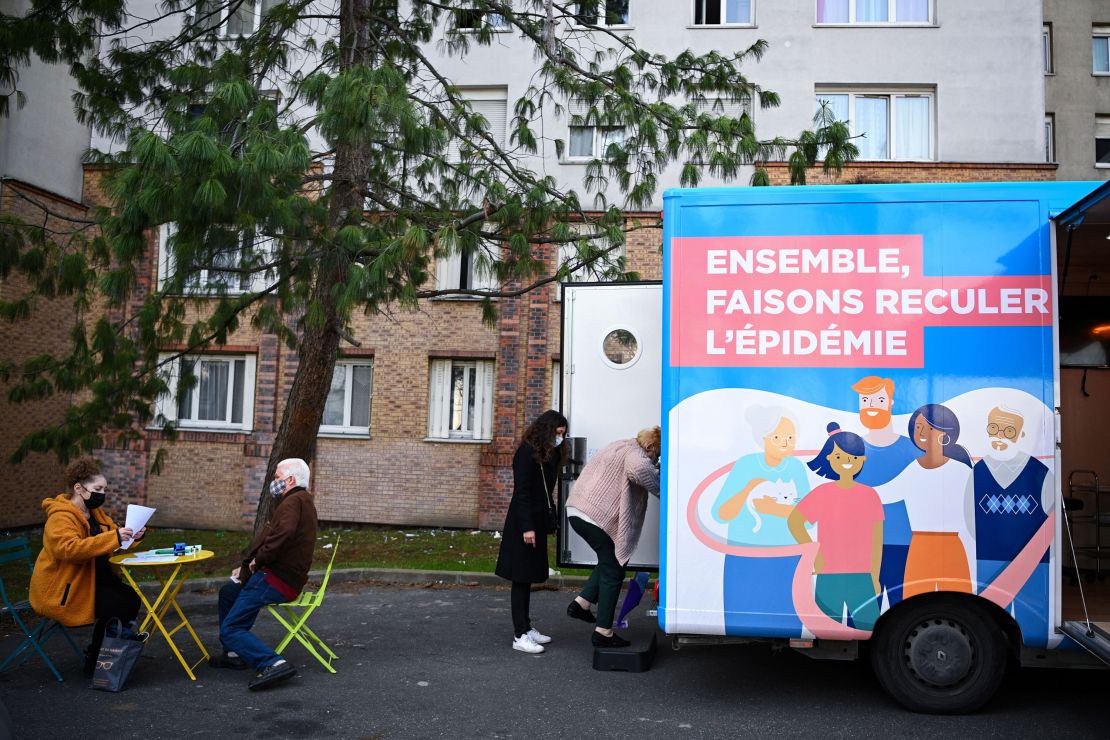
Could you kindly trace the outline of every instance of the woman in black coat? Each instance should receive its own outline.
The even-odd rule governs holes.
[[[568,429],[567,419],[557,411],[549,410],[541,414],[526,430],[513,459],[514,489],[507,513],[495,574],[512,582],[511,605],[514,633],[513,649],[529,653],[541,653],[551,638],[533,628],[529,616],[531,584],[546,582],[549,572],[547,542],[549,524],[554,524],[554,499],[559,469],[565,461],[565,449],[562,445]]]

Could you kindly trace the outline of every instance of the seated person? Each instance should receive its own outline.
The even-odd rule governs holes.
[[[278,501],[265,525],[250,543],[241,566],[232,571],[232,580],[221,588],[218,602],[220,634],[225,653],[212,659],[212,666],[238,669],[252,667],[258,674],[248,685],[249,690],[257,690],[286,680],[296,674],[296,669],[250,632],[260,610],[267,605],[287,602],[296,599],[307,580],[316,542],[317,515],[312,496],[307,489],[310,481],[309,467],[303,459],[291,458],[278,463],[269,491]]]
[[[69,464],[65,472],[66,491],[41,503],[46,516],[43,536],[43,548],[38,555],[31,580],[29,599],[35,612],[68,627],[86,625],[95,621],[91,644],[86,648],[85,673],[92,676],[107,624],[113,618],[119,618],[125,625],[136,618],[141,603],[135,591],[118,578],[107,559],[124,541],[145,536],[145,528],[136,533],[127,528],[119,528],[102,508],[107,498],[107,482],[96,461],[89,457],[82,457]]]

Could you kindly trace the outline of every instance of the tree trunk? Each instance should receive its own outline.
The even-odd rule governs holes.
[[[298,349],[299,363],[271,451],[256,514],[254,532],[259,533],[274,507],[276,501],[268,494],[268,485],[279,461],[289,458],[301,458],[312,464],[315,455],[318,432],[338,353],[341,325],[344,320],[337,312],[337,290],[347,277],[348,258],[332,243],[323,245],[325,254],[320,261],[311,298],[323,308],[324,321],[318,325],[305,322]],[[369,164],[369,144],[362,140],[339,142],[336,147],[329,207],[329,234],[336,234],[345,223],[361,221],[364,204],[362,187]],[[366,63],[369,57],[370,0],[342,0],[340,8],[340,74],[359,64]],[[319,471],[313,470],[314,480]]]

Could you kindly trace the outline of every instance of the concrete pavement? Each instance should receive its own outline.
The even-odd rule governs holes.
[[[87,737],[92,738],[277,738],[649,738],[910,737],[1085,738],[1108,737],[1104,699],[1110,694],[1110,674],[1101,672],[1022,670],[986,710],[971,717],[934,717],[909,714],[884,697],[865,664],[816,662],[789,651],[774,653],[765,645],[684,648],[675,653],[663,639],[653,670],[637,674],[592,671],[588,626],[564,616],[572,591],[537,591],[533,596],[533,615],[538,627],[555,638],[545,654],[533,657],[512,650],[507,589],[458,585],[430,587],[336,583],[311,623],[341,656],[331,676],[295,643],[285,652],[301,671],[292,681],[264,692],[247,692],[248,673],[200,668],[197,682],[189,681],[160,638],[151,641],[125,693],[112,694],[89,690],[77,660],[56,643],[51,652],[62,660],[65,683],[56,683],[39,661],[0,676],[0,696],[11,714],[17,738]],[[210,650],[218,647],[214,592],[185,594],[180,600]],[[275,643],[281,634],[275,622],[264,614],[255,629],[264,639]],[[11,649],[14,637],[0,637],[0,653]]]

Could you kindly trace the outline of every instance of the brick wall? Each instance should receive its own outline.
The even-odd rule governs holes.
[[[0,416],[3,420],[3,431],[0,435],[0,477],[5,485],[4,504],[0,509],[0,527],[14,527],[42,523],[41,500],[62,492],[64,468],[53,454],[31,454],[20,465],[11,465],[9,458],[26,434],[59,422],[72,401],[68,395],[59,394],[40,401],[15,404],[7,400],[12,383],[0,383]],[[34,300],[30,319],[12,322],[0,320],[0,360],[20,363],[34,356],[46,353],[60,355],[70,347],[70,333],[77,320],[71,298],[59,298],[52,300]],[[85,205],[13,180],[4,180],[0,185],[0,216],[15,216],[26,223],[43,224],[52,231],[63,234],[85,225],[79,221],[88,218]],[[10,302],[28,294],[28,283],[13,272],[7,279],[0,279],[0,299]]]

